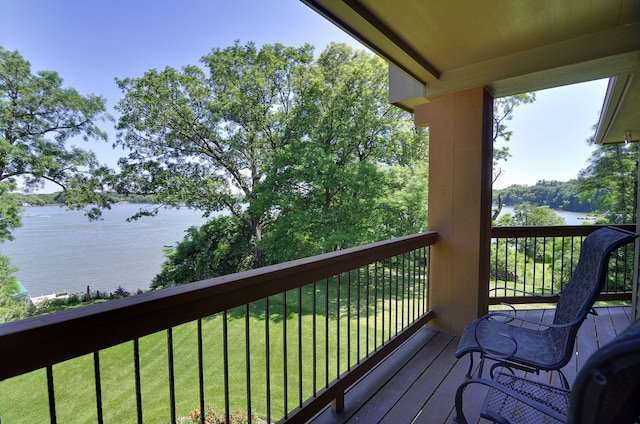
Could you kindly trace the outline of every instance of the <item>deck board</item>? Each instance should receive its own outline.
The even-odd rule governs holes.
[[[438,386],[448,375],[457,362],[454,355],[457,345],[457,338],[450,337],[447,344],[438,357],[413,383],[413,384],[400,400],[393,406],[381,422],[391,424],[401,422],[406,422],[407,418],[414,418],[419,415],[425,403],[436,393]]]
[[[314,424],[335,423],[400,423],[431,424],[452,423],[455,416],[454,401],[457,388],[464,381],[469,363],[467,357],[457,360],[454,355],[458,341],[456,337],[424,328],[420,331],[345,393],[345,409],[337,414],[328,407],[311,420]],[[598,348],[610,341],[630,324],[631,307],[604,307],[598,309],[598,316],[589,315],[579,330],[575,345],[576,353],[563,371],[572,384],[579,368]],[[476,418],[486,390],[474,388],[465,392],[465,411]],[[553,318],[553,311],[547,310],[518,311],[519,315],[549,323]],[[539,375],[527,376],[538,381],[549,381],[553,384],[559,384],[558,379],[544,372]],[[487,364],[484,369],[486,374],[491,364]],[[473,422],[485,423],[485,419]]]

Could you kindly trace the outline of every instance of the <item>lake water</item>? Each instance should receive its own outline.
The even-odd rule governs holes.
[[[565,219],[565,225],[581,225],[586,222],[587,223],[593,223],[593,220],[586,219],[588,215],[590,216],[592,215],[585,212],[571,212],[559,210],[554,210],[555,213]],[[499,216],[509,213],[513,214],[513,207],[503,206],[503,207]]]
[[[173,246],[184,237],[185,230],[191,226],[203,224],[206,220],[202,218],[201,213],[184,208],[178,209],[162,209],[156,217],[146,217],[134,222],[125,221],[141,207],[135,204],[121,204],[103,212],[103,221],[89,221],[81,211],[69,211],[58,206],[26,207],[23,216],[23,226],[14,232],[15,240],[0,244],[0,253],[10,257],[12,264],[18,267],[17,278],[29,291],[30,296],[38,296],[55,292],[85,292],[87,285],[93,290],[112,292],[120,286],[131,292],[148,289],[152,279],[158,272],[165,259],[163,252],[164,246]],[[565,219],[567,225],[579,225],[585,222],[586,213],[555,211]],[[502,213],[512,212],[514,208],[504,207]]]
[[[131,292],[141,289],[148,289],[152,279],[158,272],[165,259],[163,252],[164,246],[173,246],[184,237],[185,230],[191,226],[198,226],[206,222],[201,213],[186,208],[176,209],[162,209],[156,217],[145,217],[133,222],[126,222],[141,206],[134,204],[112,205],[112,210],[104,210],[102,221],[89,221],[81,211],[69,211],[58,206],[26,207],[23,214],[23,226],[14,232],[15,240],[0,244],[0,253],[10,257],[13,265],[18,267],[17,278],[29,291],[30,297],[64,291],[73,292],[85,292],[88,284],[91,289],[110,292],[121,286]]]

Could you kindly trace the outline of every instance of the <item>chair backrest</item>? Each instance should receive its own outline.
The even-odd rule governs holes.
[[[565,288],[561,293],[555,312],[554,323],[563,324],[582,319],[588,314],[606,281],[609,258],[612,252],[635,239],[637,234],[613,227],[604,227],[588,235],[583,242],[580,252],[578,263],[570,279]]]
[[[638,235],[628,231],[614,227],[604,227],[588,235],[583,241],[577,266],[565,288],[561,293],[555,311],[554,324],[564,324],[575,322],[573,326],[550,330],[559,352],[563,352],[563,358],[557,363],[558,367],[564,366],[570,359],[573,352],[573,344],[580,325],[589,312],[606,283],[609,259],[612,252],[619,248],[633,241]]]
[[[593,423],[606,424],[619,424],[640,422],[640,320],[637,320],[610,343],[601,348],[591,356],[580,371],[575,381],[570,395],[568,423],[577,424],[589,424]]]

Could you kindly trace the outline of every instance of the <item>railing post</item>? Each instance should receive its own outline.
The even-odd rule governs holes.
[[[337,397],[332,400],[332,410],[335,414],[335,412],[340,412],[344,410],[344,392],[340,392]]]

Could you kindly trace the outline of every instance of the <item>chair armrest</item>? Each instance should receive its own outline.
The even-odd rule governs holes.
[[[516,320],[517,321],[535,324],[543,327],[550,328],[564,328],[571,327],[578,324],[584,320],[584,318],[579,318],[575,320],[568,323],[562,324],[547,323],[540,321],[519,317],[518,316],[504,313],[503,312],[495,311],[488,314],[480,318],[480,320],[486,319],[490,319],[496,317],[503,317],[508,322]]]
[[[561,422],[566,421],[567,417],[560,414],[556,411],[543,404],[537,402],[518,393],[495,381],[481,378],[477,378],[466,381],[458,387],[455,397],[455,404],[456,416],[455,421],[459,424],[469,424],[463,412],[463,396],[464,392],[469,385],[476,384],[483,385],[501,392],[539,411],[548,416]],[[500,420],[500,424],[509,424],[509,421],[505,417],[504,421]]]

